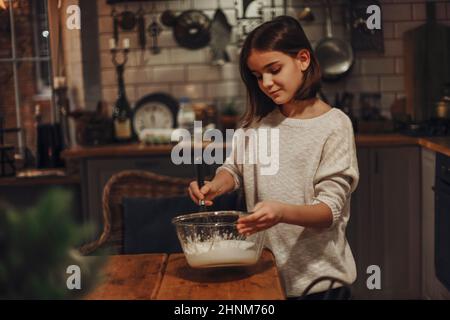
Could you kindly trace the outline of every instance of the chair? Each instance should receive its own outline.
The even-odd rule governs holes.
[[[163,176],[150,172],[139,170],[127,170],[115,174],[109,179],[104,188],[102,200],[103,210],[103,232],[97,240],[82,246],[79,250],[84,256],[92,253],[96,250],[105,248],[112,249],[112,253],[119,254],[123,253],[123,211],[122,202],[123,198],[140,197],[160,198],[173,196],[186,195],[188,186],[192,179]]]
[[[302,293],[301,300],[313,300],[315,299],[307,296],[311,290],[313,288],[322,282],[328,282],[329,280],[329,285],[327,290],[323,296],[321,300],[348,300],[352,298],[351,288],[350,284],[340,279],[334,277],[328,276],[324,276],[316,279],[309,284]],[[337,283],[341,285],[340,289],[337,294],[333,295],[331,294],[335,283]]]

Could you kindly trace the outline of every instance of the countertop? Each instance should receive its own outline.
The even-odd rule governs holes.
[[[16,176],[9,177],[0,177],[0,187],[21,186],[32,186],[55,185],[72,185],[72,184],[76,185],[80,184],[80,177],[77,175],[69,175],[65,176],[49,176],[27,177],[14,177]]]
[[[63,151],[62,156],[67,161],[76,162],[81,159],[108,157],[126,157],[156,155],[169,155],[174,145],[170,144],[166,145],[147,145],[136,143],[132,144],[99,146],[95,147],[85,147],[79,146]],[[355,134],[355,142],[358,147],[388,147],[411,146],[419,146],[450,156],[450,136],[446,137],[414,137],[398,134]],[[79,184],[80,180],[79,176],[73,175],[55,176],[25,177],[21,178],[15,177],[6,177],[0,178],[0,186],[24,185],[61,184]],[[213,148],[218,147],[223,148],[230,145],[209,144]]]
[[[134,144],[118,145],[112,145],[93,147],[83,147],[79,146],[63,151],[62,156],[67,160],[74,159],[105,157],[143,156],[150,155],[166,155],[170,153],[174,145],[170,144],[164,145],[147,145],[135,143]],[[450,156],[450,137],[414,137],[398,134],[355,134],[355,140],[357,147],[376,147],[413,146],[415,145],[424,147],[431,150],[445,154]],[[220,146],[214,144],[209,147],[215,148]],[[227,147],[227,145],[219,145],[222,147]]]

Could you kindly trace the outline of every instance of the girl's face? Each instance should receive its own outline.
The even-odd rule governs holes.
[[[292,57],[280,51],[262,51],[252,50],[247,62],[248,67],[256,78],[260,89],[278,105],[282,105],[291,101],[302,84],[303,74],[309,66],[310,60],[309,51],[304,49],[299,51],[296,57]]]

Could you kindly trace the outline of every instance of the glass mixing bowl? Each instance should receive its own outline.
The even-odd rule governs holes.
[[[245,212],[235,211],[210,211],[183,215],[173,218],[172,222],[175,226],[179,240],[188,263],[191,267],[198,268],[233,266],[243,266],[255,264],[259,260],[263,248],[265,231],[258,232],[249,236],[240,235],[236,227],[236,223],[239,217],[249,214]]]

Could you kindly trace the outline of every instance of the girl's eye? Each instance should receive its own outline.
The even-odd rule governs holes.
[[[272,74],[276,74],[280,72],[281,68],[280,66],[280,68],[272,69],[271,72]]]

